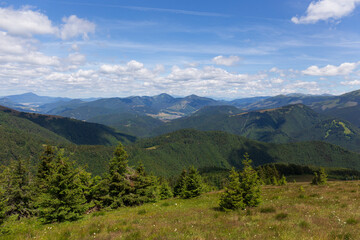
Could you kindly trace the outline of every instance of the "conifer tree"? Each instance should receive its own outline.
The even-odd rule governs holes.
[[[110,206],[112,208],[116,208],[120,207],[124,205],[123,198],[126,195],[130,193],[130,174],[128,168],[128,162],[127,160],[128,156],[122,144],[120,142],[114,152],[114,156],[109,164],[109,174],[108,178],[109,194],[109,199],[111,203]]]
[[[261,183],[257,173],[252,167],[251,165],[252,161],[247,153],[245,153],[244,158],[242,162],[243,166],[244,166],[242,171],[240,173],[240,187],[244,204],[251,207],[257,206],[260,204],[261,200]]]
[[[285,176],[283,174],[281,178],[278,182],[278,185],[282,186],[283,185],[287,185],[287,181]]]
[[[327,175],[324,168],[320,168],[319,172],[314,172],[314,176],[312,180],[312,184],[315,185],[323,185],[327,183]]]
[[[55,150],[56,152],[57,150],[56,148],[49,145],[45,145],[44,148],[44,150],[39,159],[40,161],[38,168],[37,175],[36,173],[37,180],[37,184],[40,188],[39,184],[43,184],[42,180],[45,180],[50,173],[52,165],[51,167],[51,165],[56,156]]]
[[[128,206],[139,205],[148,202],[155,202],[157,197],[157,186],[158,186],[156,177],[146,174],[143,164],[140,164],[136,169],[134,174],[130,178],[131,181],[129,194],[124,195],[123,199],[124,205]]]
[[[44,184],[41,189],[41,193],[39,197],[39,215],[40,219],[47,223],[54,222],[71,221],[79,219],[86,209],[87,207],[85,204],[86,200],[82,190],[78,172],[74,167],[74,163],[71,162],[63,156],[63,151],[58,151],[55,158],[49,164],[49,173],[44,176]]]
[[[186,169],[183,169],[183,170],[178,179],[175,185],[174,190],[174,196],[181,196],[184,189],[185,183],[185,179],[187,175],[187,173]]]
[[[242,190],[241,191],[240,185],[239,174],[235,169],[234,166],[231,170],[229,177],[229,182],[227,186],[222,194],[220,198],[220,204],[219,204],[221,209],[226,210],[242,209],[246,206],[244,206]]]
[[[18,215],[18,218],[29,217],[33,214],[33,193],[32,189],[30,185],[30,173],[28,168],[23,160],[19,160],[16,162],[12,162],[9,169],[9,173],[7,185],[4,194],[6,198],[5,213],[7,215]]]
[[[183,198],[192,198],[201,195],[201,194],[203,191],[203,184],[202,179],[196,168],[192,166],[188,169],[188,173],[186,176],[184,180],[184,184],[183,189],[180,196]]]
[[[163,181],[160,186],[159,192],[159,196],[160,200],[168,199],[174,196],[173,195],[173,194],[171,190],[170,186],[169,186],[167,181]]]
[[[5,205],[6,201],[5,199],[3,186],[1,181],[0,183],[1,184],[0,187],[0,225],[4,222],[5,216]]]

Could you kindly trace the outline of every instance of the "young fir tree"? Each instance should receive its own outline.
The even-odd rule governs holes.
[[[40,188],[42,184],[44,184],[43,180],[45,180],[50,173],[52,165],[51,165],[56,156],[56,151],[57,151],[56,147],[53,147],[49,145],[45,145],[44,150],[39,159],[40,161],[38,168],[37,175],[36,173],[37,183],[36,183]]]
[[[240,187],[244,204],[246,206],[252,207],[257,206],[260,204],[261,200],[261,182],[258,176],[256,171],[253,169],[251,165],[252,161],[249,157],[250,156],[246,153],[244,156],[244,160],[242,162],[243,166],[244,166],[242,171],[240,173]]]
[[[2,189],[0,189],[0,225],[4,222],[5,216],[5,201],[4,194]]]
[[[188,173],[186,176],[184,180],[184,184],[183,188],[181,192],[181,198],[191,198],[199,196],[203,191],[203,183],[202,179],[196,168],[192,166],[188,169]]]
[[[156,177],[146,174],[143,164],[140,164],[136,169],[134,174],[130,178],[131,182],[130,183],[130,190],[129,194],[125,195],[123,198],[124,205],[129,206],[140,205],[144,203],[151,202],[155,202],[157,197],[157,189],[158,185]]]
[[[174,196],[173,195],[173,194],[169,185],[167,181],[164,180],[161,184],[160,187],[159,192],[159,196],[160,200],[168,199]]]
[[[5,192],[3,179],[2,177],[3,172],[1,172],[0,175],[0,226],[3,223],[6,216],[5,215],[5,207],[6,201],[4,192]]]
[[[123,198],[126,195],[130,193],[130,174],[128,168],[128,162],[127,160],[128,156],[122,144],[120,142],[114,152],[114,156],[109,164],[108,186],[109,186],[109,200],[111,208],[116,208],[120,207],[124,205]]]
[[[174,190],[174,196],[181,196],[184,189],[185,183],[185,179],[187,175],[187,173],[186,169],[183,169],[183,170],[178,179],[175,185]]]
[[[324,168],[320,168],[319,172],[314,172],[314,176],[312,182],[313,185],[323,185],[327,183],[327,175]]]
[[[41,193],[38,200],[39,212],[39,218],[47,223],[56,222],[71,221],[79,219],[85,211],[87,207],[85,204],[86,202],[80,180],[78,170],[75,168],[73,163],[63,156],[63,151],[58,151],[55,158],[49,163],[49,172],[44,177],[43,185],[41,189]],[[39,167],[43,166],[41,163]]]
[[[34,208],[33,203],[34,199],[33,196],[33,192],[30,183],[30,172],[27,166],[23,160],[19,160],[16,162],[12,162],[9,169],[8,174],[9,172],[8,180],[4,195],[6,199],[5,212],[6,216],[13,215],[17,215],[19,219],[25,217],[30,217],[34,212]]]
[[[278,182],[279,187],[280,186],[287,185],[287,181],[285,176],[283,174],[282,176]]]
[[[239,173],[233,168],[232,169],[229,176],[229,182],[225,190],[221,195],[220,199],[220,203],[219,205],[222,210],[229,210],[242,209],[245,207],[244,204],[242,190],[240,187]]]

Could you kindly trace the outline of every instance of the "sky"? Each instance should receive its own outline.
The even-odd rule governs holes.
[[[150,96],[166,93],[176,96],[185,96],[193,94],[221,99],[228,99],[296,93],[313,94],[339,94],[360,89],[360,0],[256,0],[248,1],[226,0],[219,1],[189,0],[133,0],[129,1],[113,0],[52,0],[0,1],[0,96],[32,92],[41,95],[77,98],[98,97]]]

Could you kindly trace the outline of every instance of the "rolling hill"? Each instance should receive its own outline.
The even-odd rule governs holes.
[[[348,122],[331,117],[324,116],[301,104],[297,104],[279,108],[255,111],[247,112],[242,112],[236,108],[231,106],[219,106],[207,107],[188,117],[177,119],[167,123],[153,131],[153,135],[157,135],[188,128],[206,131],[222,131],[246,137],[255,140],[266,142],[282,143],[317,140],[332,143],[346,148],[350,150],[360,152],[360,130]]]
[[[118,132],[111,128],[106,126],[94,123],[89,123],[73,119],[63,117],[30,113],[20,112],[4,107],[0,107],[0,111],[10,116],[14,116],[28,120],[56,134],[65,138],[71,142],[75,144],[90,145],[116,145],[120,141],[126,143],[133,142],[137,139],[135,137]]]
[[[326,101],[320,102],[312,105],[311,107],[318,112],[331,116],[341,118],[350,122],[356,126],[360,128],[360,90],[350,92],[333,98]]]
[[[165,176],[173,176],[179,174],[182,169],[192,165],[199,168],[229,169],[233,166],[240,168],[244,152],[248,152],[255,166],[268,163],[278,162],[330,167],[345,167],[360,170],[360,155],[356,153],[346,150],[338,146],[323,142],[315,141],[282,144],[266,143],[250,140],[243,137],[222,132],[205,132],[194,130],[181,130],[172,133],[166,134],[153,138],[143,139],[134,144],[127,147],[130,157],[130,163],[134,164],[139,161],[143,162],[146,168],[158,175]]]

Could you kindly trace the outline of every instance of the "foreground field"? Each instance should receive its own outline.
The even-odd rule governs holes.
[[[97,212],[89,214],[83,219],[78,222],[43,225],[35,219],[21,221],[7,222],[4,227],[10,229],[13,233],[6,235],[0,235],[0,239],[120,239],[255,239],[360,239],[360,210],[359,206],[360,192],[360,180],[351,182],[331,182],[325,186],[312,186],[308,183],[291,183],[286,186],[267,186],[263,188],[263,202],[259,207],[233,212],[223,212],[218,210],[219,192],[205,194],[195,199],[187,200],[173,199],[131,208],[122,208],[116,211],[104,212]]]

